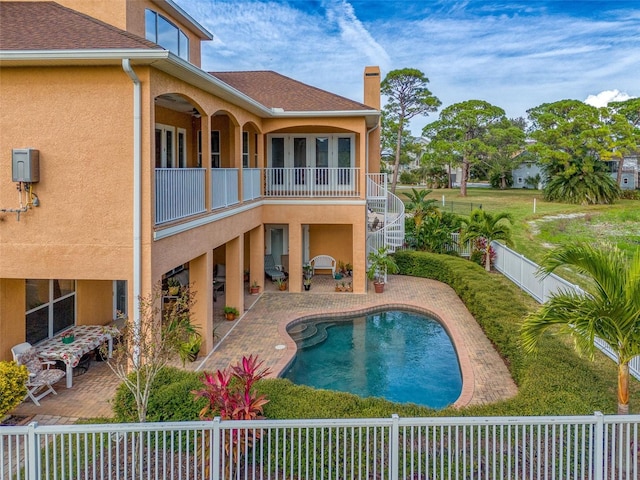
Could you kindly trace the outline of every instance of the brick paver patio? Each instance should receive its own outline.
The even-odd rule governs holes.
[[[233,323],[222,320],[223,297],[215,303],[220,312],[216,314],[215,322],[219,343],[206,357],[186,366],[198,370],[214,370],[235,363],[245,355],[256,354],[277,376],[295,356],[295,344],[286,333],[286,326],[297,319],[318,316],[363,313],[382,308],[410,307],[430,314],[441,321],[453,339],[459,357],[463,378],[463,392],[454,405],[459,406],[490,403],[513,397],[518,391],[504,363],[462,302],[448,285],[431,280],[405,276],[391,276],[383,294],[373,294],[373,287],[368,294],[338,293],[330,292],[335,282],[328,277],[316,276],[311,292],[298,293],[278,292],[267,287],[260,297],[246,295],[246,313]],[[74,378],[74,387],[67,390],[62,382],[57,385],[58,395],[50,395],[42,399],[40,408],[29,401],[24,402],[11,413],[21,415],[38,415],[34,419],[49,423],[69,423],[78,418],[111,416],[110,402],[118,382],[107,366],[95,362],[85,375]]]

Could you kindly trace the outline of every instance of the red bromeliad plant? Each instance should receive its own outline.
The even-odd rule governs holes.
[[[270,373],[269,368],[261,368],[264,363],[252,355],[248,357],[243,357],[241,362],[213,374],[205,372],[202,381],[205,388],[191,392],[198,398],[202,397],[208,399],[208,404],[201,410],[199,415],[202,420],[211,420],[216,416],[220,416],[224,420],[246,420],[263,419],[263,406],[269,401],[265,395],[257,395],[252,389],[255,383]],[[259,432],[255,432],[250,436],[241,434],[240,430],[233,430],[225,443],[226,452],[236,458],[239,453],[245,451],[245,447],[251,447],[254,441],[259,438]]]

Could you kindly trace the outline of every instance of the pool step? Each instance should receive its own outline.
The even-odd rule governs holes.
[[[290,335],[300,349],[309,348],[319,344],[325,341],[328,335],[327,328],[335,324],[333,323],[327,323],[313,324],[298,324],[288,330],[289,335]]]

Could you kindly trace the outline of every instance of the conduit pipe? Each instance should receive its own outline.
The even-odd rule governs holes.
[[[138,336],[141,328],[140,310],[139,306],[141,291],[141,172],[141,131],[142,127],[141,118],[141,82],[131,66],[129,58],[122,58],[122,64],[123,70],[131,79],[133,83],[133,176],[133,283],[132,287],[133,303],[133,312],[128,313],[133,316],[135,335]],[[139,350],[134,353],[134,364],[138,365],[139,355]]]

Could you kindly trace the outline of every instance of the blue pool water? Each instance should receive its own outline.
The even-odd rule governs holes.
[[[402,403],[410,402],[438,409],[453,403],[461,393],[462,379],[456,353],[449,336],[440,323],[424,315],[402,311],[387,311],[366,316],[347,319],[320,319],[294,325],[287,329],[298,345],[298,351],[292,364],[283,376],[295,383],[317,388],[349,392],[363,397],[374,396]]]

